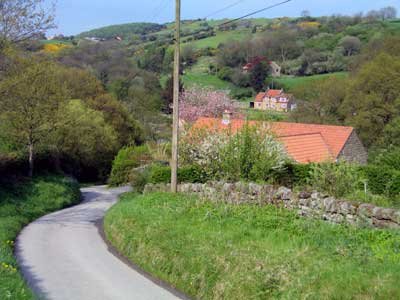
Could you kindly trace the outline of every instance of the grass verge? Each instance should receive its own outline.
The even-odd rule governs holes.
[[[350,227],[333,225],[320,221],[301,219],[291,212],[271,206],[262,207],[245,205],[239,206],[201,202],[195,197],[162,193],[155,193],[143,196],[128,194],[123,197],[121,202],[112,208],[106,216],[105,225],[106,236],[121,253],[150,273],[170,283],[177,288],[198,299],[242,299],[341,299],[400,299],[400,232],[386,230],[358,229]]]
[[[12,186],[0,186],[0,299],[14,299],[19,300],[34,299],[34,295],[24,281],[18,270],[17,262],[13,254],[15,239],[23,227],[30,222],[50,212],[55,211],[78,202],[80,198],[79,185],[77,182],[71,179],[59,176],[38,177],[29,182],[19,183]]]

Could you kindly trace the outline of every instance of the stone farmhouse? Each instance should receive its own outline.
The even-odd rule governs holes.
[[[279,122],[248,121],[240,119],[232,119],[230,113],[226,112],[222,119],[203,117],[198,119],[193,126],[193,129],[205,129],[211,132],[227,130],[234,133],[242,129],[245,124],[257,127],[271,134],[275,135],[278,140],[282,142],[289,156],[296,162],[305,164],[309,163],[332,162],[336,162],[342,160],[352,163],[366,164],[368,156],[367,152],[353,127],[325,125]]]
[[[264,62],[270,65],[271,75],[273,77],[280,77],[281,75],[281,68],[277,63],[273,61],[269,61],[267,58],[263,57],[254,57],[254,58],[250,60],[247,64],[243,66],[243,72],[246,73],[250,72],[256,65],[261,63]]]
[[[281,112],[289,112],[295,108],[295,103],[293,95],[285,93],[282,88],[281,90],[270,89],[265,92],[260,92],[256,97],[254,102],[250,102],[250,107],[259,110],[269,110]]]

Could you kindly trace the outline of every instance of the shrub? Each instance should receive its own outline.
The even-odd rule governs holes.
[[[264,130],[260,130],[246,125],[241,131],[233,134],[229,132],[214,132],[196,131],[192,130],[187,136],[183,136],[181,140],[181,158],[183,163],[199,166],[210,179],[218,179],[223,178],[232,181],[242,180],[265,181],[272,179],[274,172],[282,170],[287,159],[287,155],[283,147],[274,137]]]
[[[114,186],[120,185],[129,182],[131,170],[151,161],[151,158],[147,144],[142,146],[132,146],[121,149],[114,160],[110,177],[108,181],[109,185]]]
[[[327,162],[327,163],[316,164],[311,166],[310,180],[310,184],[317,190],[326,192],[330,195],[337,197],[342,197],[346,195],[350,194],[356,191],[361,181],[361,178],[359,170],[355,165],[350,164],[346,162],[332,163]]]
[[[382,165],[367,165],[369,166],[362,167],[361,171],[365,178],[367,179],[369,191],[375,194],[381,194],[389,196],[395,196],[400,194],[400,171],[393,169],[388,166]]]
[[[217,77],[222,80],[227,80],[227,81],[231,80],[233,74],[233,70],[231,68],[227,67],[224,67],[220,69],[217,74]]]
[[[154,164],[140,169],[136,169],[131,172],[130,179],[133,188],[138,192],[142,192],[144,188],[147,183],[155,184],[160,183],[170,183],[171,179],[171,168],[168,166],[163,166],[158,164]],[[202,183],[207,181],[207,177],[199,166],[183,166],[178,169],[178,183]]]

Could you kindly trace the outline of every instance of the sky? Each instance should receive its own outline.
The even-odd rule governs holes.
[[[150,22],[163,23],[173,21],[175,0],[61,0],[57,0],[56,7],[56,23],[58,28],[48,33],[55,34],[73,35],[88,30],[104,26],[134,22]],[[362,11],[366,12],[373,9],[378,9],[387,6],[395,6],[400,14],[400,0],[293,0],[291,2],[264,12],[254,16],[270,18],[287,16],[291,17],[300,16],[302,11],[307,10],[314,16],[330,15],[334,14],[351,15]],[[231,8],[212,16],[212,19],[232,18],[239,17],[257,10],[283,1],[281,0],[182,0],[182,19],[189,19],[203,18],[219,10],[237,2],[241,2]],[[45,0],[49,2],[54,0]]]

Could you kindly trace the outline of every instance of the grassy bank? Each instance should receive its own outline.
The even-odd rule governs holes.
[[[302,85],[306,85],[316,81],[333,77],[341,78],[349,76],[347,72],[335,72],[337,73],[332,73],[309,76],[295,77],[284,76],[280,78],[276,79],[276,80],[279,84],[283,85],[286,90],[288,91],[292,91],[297,87]]]
[[[129,194],[107,214],[105,221],[106,236],[126,257],[154,275],[163,279],[198,299],[316,299],[320,300],[327,299],[400,299],[400,232],[352,228],[298,218],[293,213],[273,207],[235,206],[220,204],[202,203],[194,197],[161,193],[142,196]]]
[[[80,197],[79,188],[79,184],[71,179],[58,176],[44,177],[37,178],[29,182],[23,182],[12,186],[8,185],[0,186],[0,299],[13,299],[17,300],[34,299],[34,296],[25,283],[21,275],[18,271],[16,260],[13,254],[15,239],[23,226],[43,215],[70,205],[79,202]]]

